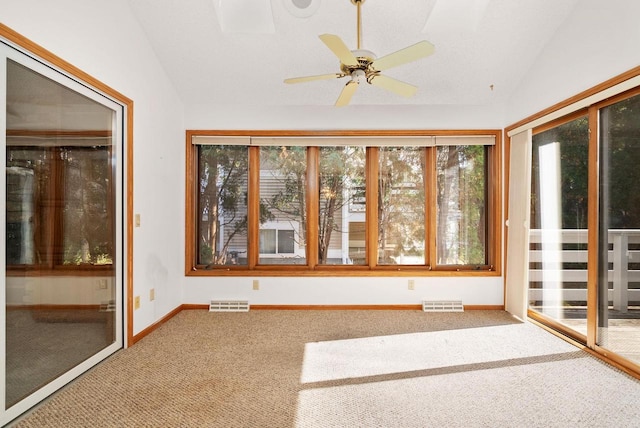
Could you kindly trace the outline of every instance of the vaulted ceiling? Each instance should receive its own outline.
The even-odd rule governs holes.
[[[185,104],[202,104],[272,106],[333,105],[348,78],[326,80],[290,85],[283,83],[284,78],[339,72],[339,60],[317,36],[327,33],[338,35],[350,49],[355,49],[357,40],[356,7],[347,0],[129,0],[133,11],[162,65]],[[361,85],[352,100],[352,105],[494,105],[504,103],[535,61],[538,55],[578,4],[578,0],[367,0],[362,6],[362,47],[381,57],[422,40],[428,40],[436,46],[435,53],[429,57],[385,71],[388,76],[419,87],[413,98],[405,98],[371,85]]]

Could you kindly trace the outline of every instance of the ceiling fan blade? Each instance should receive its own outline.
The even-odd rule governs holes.
[[[339,78],[344,77],[344,74],[338,73],[334,73],[330,74],[326,74],[309,76],[292,78],[288,78],[284,80],[284,83],[288,83],[291,84],[296,83],[300,83],[317,80],[326,80],[334,78]]]
[[[349,49],[339,37],[335,35],[329,34],[324,34],[319,36],[319,37],[325,44],[339,59],[342,64],[349,66],[358,66],[359,64],[357,59]]]
[[[347,83],[343,89],[334,106],[340,107],[348,105],[350,101],[358,86],[357,82],[352,80]]]
[[[414,95],[418,89],[417,87],[412,85],[384,75],[378,74],[368,80],[370,84],[377,86],[395,93],[405,97],[410,97]]]
[[[432,54],[435,49],[434,45],[427,41],[422,41],[413,45],[395,52],[374,60],[371,66],[375,70],[380,71],[408,63]]]

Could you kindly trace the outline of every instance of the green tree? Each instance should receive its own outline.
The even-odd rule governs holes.
[[[260,201],[275,219],[282,219],[299,223],[300,229],[295,231],[294,238],[298,246],[304,246],[307,229],[307,216],[305,195],[306,185],[306,170],[307,166],[306,155],[307,147],[293,146],[281,146],[277,147],[261,147],[260,156],[261,170],[270,172],[277,185],[275,192],[271,196],[261,197]]]
[[[586,116],[566,123],[538,134],[534,135],[532,149],[532,179],[531,202],[531,227],[536,229],[541,227],[539,194],[540,190],[540,162],[546,161],[539,158],[539,148],[547,144],[560,143],[560,190],[562,197],[561,220],[563,229],[587,229],[588,175],[588,153],[589,135],[588,120]]]
[[[486,206],[486,178],[485,147],[481,145],[457,146],[438,146],[437,153],[437,240],[438,262],[445,264],[486,264]],[[450,232],[448,228],[452,222],[456,224],[457,235],[449,236]]]
[[[330,242],[334,232],[343,233],[340,222],[336,221],[345,205],[349,203],[353,196],[346,191],[351,188],[364,186],[364,172],[365,150],[357,147],[331,147],[320,147],[319,174],[318,250],[319,264],[327,264]],[[285,147],[261,148],[263,168],[272,170],[278,184],[278,190],[271,196],[261,200],[273,215],[300,223],[299,236],[295,237],[299,244],[304,243],[307,231],[307,218],[305,194],[307,166],[306,147]]]
[[[640,95],[635,96],[614,104],[601,110],[601,142],[607,152],[608,164],[603,164],[602,168],[606,170],[602,175],[609,178],[604,184],[608,187],[609,228],[640,228],[640,192],[635,191],[640,180],[640,170],[638,166],[640,162]]]
[[[344,146],[346,147],[321,147],[320,152],[320,164],[319,168],[320,180],[320,199],[318,245],[319,263],[323,264],[327,263],[329,246],[333,232],[344,233],[349,232],[341,230],[341,225],[336,220],[337,215],[342,212],[343,207],[349,204],[354,196],[354,192],[350,190],[364,187],[365,150],[360,147]]]
[[[246,233],[248,228],[247,199],[248,148],[244,146],[230,146],[204,145],[199,147],[199,258],[199,263],[210,265],[221,265],[237,262],[237,257],[231,257],[229,250],[230,244],[235,237]],[[272,216],[261,203],[260,208],[260,223],[267,222]]]
[[[400,256],[424,256],[425,232],[425,188],[424,181],[426,166],[425,150],[421,148],[397,147],[385,147],[379,149],[378,202],[378,246],[379,254],[378,261],[382,264],[395,264]]]

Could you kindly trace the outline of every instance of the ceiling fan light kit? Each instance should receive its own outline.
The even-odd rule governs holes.
[[[324,80],[349,76],[350,80],[346,84],[334,105],[338,106],[348,105],[359,84],[365,82],[385,89],[405,97],[412,97],[418,89],[417,87],[381,74],[384,70],[418,60],[432,54],[436,48],[429,41],[421,41],[408,47],[379,58],[373,52],[361,48],[361,6],[365,0],[350,0],[352,4],[357,5],[357,46],[356,50],[350,50],[340,37],[332,34],[325,34],[318,36],[321,40],[336,56],[340,61],[340,73],[334,73],[285,79],[284,82],[289,84],[300,83],[317,80]]]

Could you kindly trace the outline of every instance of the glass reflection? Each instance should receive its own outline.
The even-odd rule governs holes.
[[[114,253],[115,243],[113,137],[113,111],[9,59],[7,63],[6,199],[5,210],[6,232],[6,397],[5,404],[8,408],[114,342],[115,338],[115,294]]]
[[[587,280],[587,213],[588,187],[588,122],[585,116],[533,135],[530,246],[530,268],[529,307],[585,335],[586,330]]]
[[[640,194],[636,191],[640,176],[638,165],[640,161],[640,95],[629,98],[600,110],[600,158],[599,262],[597,340],[598,344],[636,363],[640,363]]]

